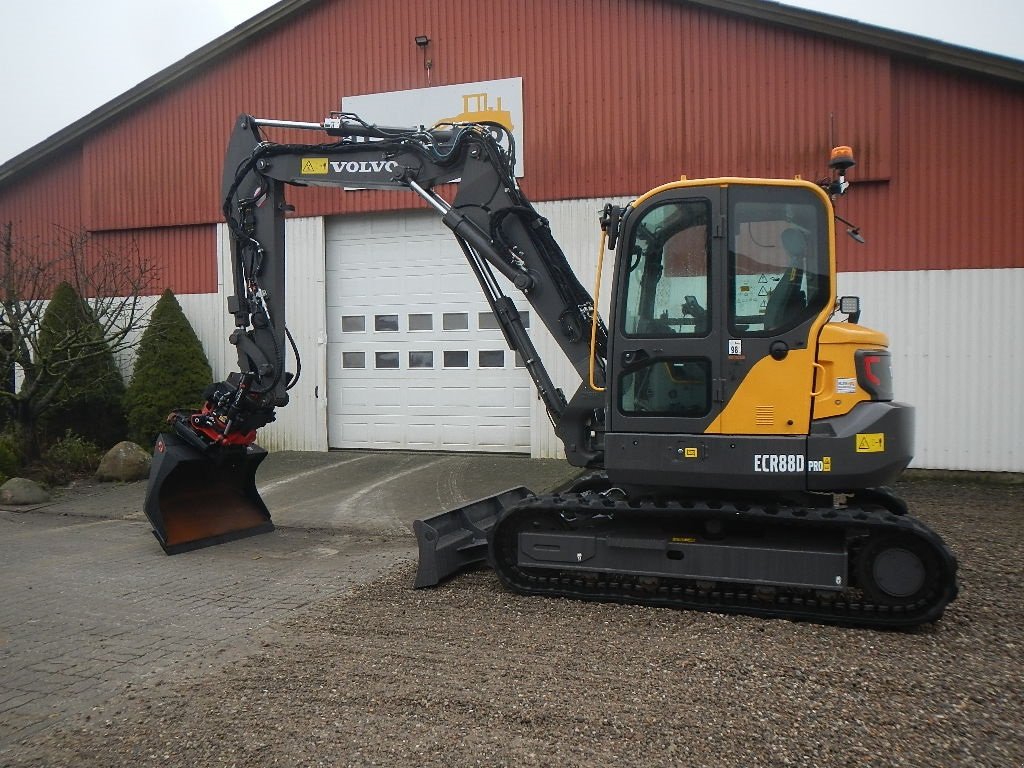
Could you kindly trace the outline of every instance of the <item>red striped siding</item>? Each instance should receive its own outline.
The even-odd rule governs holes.
[[[83,184],[81,178],[81,152],[77,149],[70,149],[58,154],[15,185],[9,185],[0,191],[0,224],[12,224],[12,238],[21,243],[49,243],[62,232],[76,232],[82,228],[82,214],[83,196],[88,194],[88,185]]]
[[[839,239],[840,268],[853,271],[1024,267],[1024,219],[1016,189],[1023,165],[1016,149],[1024,144],[1024,94],[973,78],[900,62],[896,70],[898,111],[897,142],[900,152],[891,183],[855,185],[849,196],[838,204],[839,214],[861,225],[868,243],[861,246],[844,237]]]
[[[421,57],[411,39],[420,32],[430,34],[434,84],[524,76],[527,189],[538,200],[629,194],[677,176],[821,174],[829,146],[829,114],[835,112],[842,139],[863,147],[861,173],[887,178],[892,154],[891,80],[888,57],[750,21],[656,0],[532,0],[489,3],[448,0],[446,13],[438,13],[437,3],[351,0],[322,4],[152,103],[98,136],[86,149],[86,173],[97,182],[88,212],[90,228],[103,229],[175,225],[219,219],[216,194],[221,171],[221,153],[237,112],[318,121],[342,96],[419,87],[426,83]],[[410,195],[355,195],[319,190],[295,196],[305,215],[415,206]]]
[[[841,265],[850,270],[1024,266],[1022,221],[1011,196],[1020,164],[1011,149],[1021,145],[1024,108],[1021,89],[894,59],[884,52],[667,0],[326,0],[251,40],[247,46],[159,95],[88,139],[80,156],[67,154],[15,187],[0,191],[0,220],[17,217],[32,232],[53,220],[124,238],[129,230],[166,267],[166,283],[178,290],[216,290],[212,223],[220,221],[219,194],[223,150],[235,115],[244,111],[264,116],[317,121],[344,96],[423,87],[427,80],[413,36],[430,35],[433,85],[520,76],[524,77],[526,190],[536,201],[635,194],[671,178],[730,175],[818,177],[823,174],[834,116],[835,141],[854,145],[859,162],[851,178],[864,182],[842,205],[842,213],[862,226],[870,245],[859,249],[841,243]],[[292,192],[300,216],[418,207],[409,193],[315,190]]]
[[[167,228],[86,232],[73,222],[44,226],[37,230],[19,225],[21,220],[11,221],[14,250],[22,265],[32,265],[38,272],[14,271],[19,290],[36,297],[48,297],[61,280],[75,281],[76,273],[69,255],[73,249],[81,259],[77,276],[85,281],[82,287],[103,288],[103,295],[155,295],[170,287],[176,294],[205,293],[217,290],[216,226],[211,224]]]
[[[216,292],[218,271],[217,259],[216,224],[187,226],[94,232],[91,238],[98,248],[123,255],[131,263],[142,262],[153,278],[143,290],[144,294],[158,294],[168,287],[177,294]]]

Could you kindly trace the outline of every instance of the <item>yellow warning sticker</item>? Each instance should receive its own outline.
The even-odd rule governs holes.
[[[328,158],[303,158],[301,161],[301,174],[307,175],[328,174]]]
[[[885,451],[884,440],[885,436],[884,433],[860,433],[856,435],[856,451],[859,453],[872,453]]]
[[[699,456],[698,449],[695,447],[685,447],[684,450],[684,458],[698,458]]]
[[[694,543],[698,540],[694,537],[686,536],[675,536],[671,538],[671,543]]]

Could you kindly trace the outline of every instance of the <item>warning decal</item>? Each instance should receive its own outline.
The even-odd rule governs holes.
[[[328,174],[328,158],[302,158],[300,173],[306,175]]]
[[[885,433],[862,433],[856,435],[856,452],[861,453],[885,452],[884,442]]]

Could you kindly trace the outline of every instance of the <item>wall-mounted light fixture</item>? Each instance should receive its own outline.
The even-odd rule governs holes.
[[[426,73],[427,86],[429,86],[431,81],[431,72],[433,63],[431,59],[427,57],[427,49],[431,41],[427,35],[415,35],[414,40],[415,44],[422,52],[424,69]]]

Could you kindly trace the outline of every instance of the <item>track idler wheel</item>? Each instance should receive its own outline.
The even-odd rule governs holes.
[[[859,585],[869,599],[880,604],[894,606],[898,605],[909,606],[926,597],[934,588],[939,578],[939,566],[934,552],[923,542],[911,536],[892,534],[870,539],[859,552],[856,566]]]

